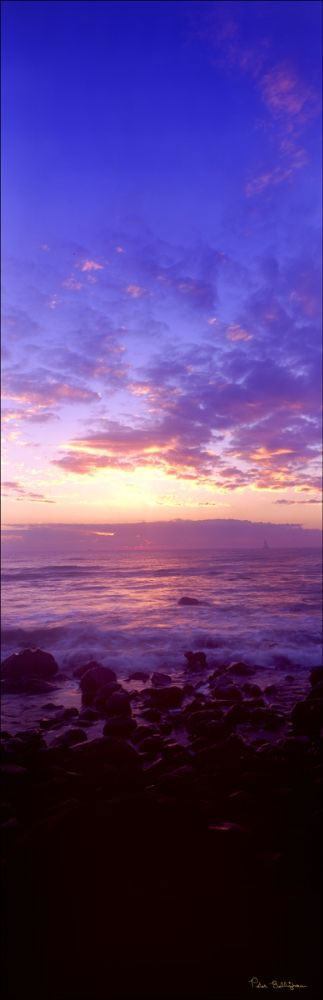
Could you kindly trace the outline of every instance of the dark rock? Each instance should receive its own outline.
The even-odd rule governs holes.
[[[184,596],[185,597],[180,598],[178,602],[179,607],[180,606],[193,606],[200,605],[201,603],[198,599]]]
[[[137,744],[141,742],[146,738],[159,734],[155,726],[143,725],[139,725],[131,737],[131,741]]]
[[[37,648],[23,650],[18,653],[13,654],[4,660],[1,665],[2,669],[2,675],[5,679],[12,680],[16,679],[21,681],[31,679],[39,679],[43,681],[49,681],[58,673],[58,665],[53,656]]]
[[[279,689],[276,684],[270,684],[264,689],[264,693],[267,695],[275,695],[278,693]]]
[[[24,750],[38,750],[46,748],[46,743],[41,732],[26,730],[24,731],[20,731],[17,735],[19,739],[23,741],[24,745]]]
[[[67,720],[79,715],[79,710],[75,707],[65,708],[62,714],[62,719]]]
[[[269,708],[255,707],[257,708],[251,710],[251,722],[256,724],[263,728],[268,729],[277,730],[284,724],[285,720],[283,716]]]
[[[238,688],[233,685],[231,686],[218,685],[212,689],[212,693],[216,698],[218,700],[227,704],[231,704],[242,701],[242,697],[241,693]]]
[[[46,712],[51,711],[57,711],[64,708],[62,704],[56,704],[52,702],[48,702],[43,705],[42,706],[42,710]]]
[[[318,733],[323,724],[323,717],[321,701],[316,701],[304,700],[296,704],[291,714],[291,721],[296,729],[302,729],[316,732]]]
[[[114,671],[107,667],[107,668],[104,667],[96,661],[88,661],[87,663],[80,666],[73,671],[73,676],[81,679],[88,671],[93,670],[99,668],[101,671],[102,669],[106,670],[106,681],[116,679],[116,675]]]
[[[57,746],[68,747],[83,742],[87,740],[87,735],[83,729],[77,728],[72,728],[67,731],[57,738],[56,744]]]
[[[250,710],[244,702],[240,704],[236,704],[231,707],[227,713],[226,718],[227,723],[231,725],[236,725],[248,723],[250,719]]]
[[[113,694],[106,703],[105,708],[106,714],[109,716],[120,716],[124,717],[131,716],[132,712],[130,700],[128,695],[124,692],[120,693],[118,692]]]
[[[14,694],[48,694],[55,690],[58,685],[52,682],[33,677],[18,677],[7,677],[2,680],[2,689],[3,693]]]
[[[207,726],[210,722],[218,724],[219,716],[217,719],[215,710],[211,708],[193,712],[192,714],[185,716],[185,725],[188,731],[189,732],[194,735],[204,734]]]
[[[172,682],[172,678],[167,674],[159,672],[156,672],[152,674],[151,682],[154,687],[162,687],[169,686]]]
[[[108,720],[104,726],[103,735],[107,737],[114,737],[127,739],[133,734],[137,727],[136,721],[130,718],[124,718],[116,716]]]
[[[242,685],[242,690],[246,693],[252,696],[262,695],[262,691],[260,687],[256,684],[251,684],[253,683],[246,682],[246,683]]]
[[[237,676],[252,676],[256,672],[255,668],[243,662],[236,661],[230,664],[230,665],[227,669],[227,673],[231,674],[231,673]]]
[[[310,692],[307,696],[307,700],[313,702],[313,701],[322,700],[323,702],[323,682],[321,681],[317,681],[313,686]]]
[[[52,717],[53,718],[41,718],[39,721],[39,725],[42,730],[49,730],[57,728],[60,728],[63,724],[63,720],[61,719],[59,720]]]
[[[95,663],[91,663],[88,667],[88,669],[83,671],[80,681],[80,686],[84,698],[90,702],[93,701],[103,687],[109,683],[116,681],[116,675],[114,671],[104,667]]]
[[[172,722],[168,722],[166,721],[162,723],[161,723],[159,727],[159,728],[161,735],[166,736],[170,735],[173,729],[173,725]]]
[[[144,683],[146,683],[149,679],[149,674],[143,671],[136,671],[131,674],[130,674],[126,680],[129,682],[132,681],[140,681]]]
[[[79,720],[91,721],[92,722],[97,721],[100,717],[99,712],[92,708],[85,708],[87,709],[83,709],[79,715]]]
[[[188,669],[193,672],[197,672],[207,668],[207,661],[205,653],[202,651],[193,652],[188,650],[184,655],[187,661]]]
[[[149,708],[148,708],[143,710],[141,714],[143,718],[150,722],[159,722],[161,718],[161,714],[157,709]]]
[[[140,767],[140,759],[137,752],[134,747],[127,742],[114,738],[106,738],[101,742],[104,744],[102,750],[104,757],[105,763],[122,770],[131,771],[137,771]]]
[[[104,713],[107,704],[111,697],[118,692],[123,692],[122,686],[117,682],[111,682],[104,685],[100,688],[95,697],[93,703],[93,699],[91,699],[91,704],[94,704],[95,708],[99,711]],[[88,701],[90,699],[86,698],[84,700]]]
[[[159,734],[152,734],[154,735],[148,736],[141,741],[137,745],[140,752],[149,753],[153,752],[158,754],[161,750],[163,746],[163,740]]]
[[[181,704],[183,697],[183,692],[181,688],[174,686],[169,687],[153,689],[149,692],[152,703],[162,710],[176,708]]]
[[[309,679],[312,686],[314,686],[321,682],[323,682],[323,667],[315,667],[317,668],[313,668],[310,674]]]
[[[185,764],[170,773],[161,776],[158,783],[159,790],[165,795],[175,798],[191,798],[194,787],[196,784],[196,774],[194,770],[190,765]]]

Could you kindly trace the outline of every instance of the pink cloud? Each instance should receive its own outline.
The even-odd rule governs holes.
[[[80,270],[83,272],[89,272],[96,271],[104,269],[102,265],[97,262],[93,260],[86,259],[80,266]]]
[[[249,333],[238,324],[230,325],[226,335],[228,340],[233,341],[248,341],[253,339],[253,335]]]
[[[263,98],[267,107],[275,115],[282,116],[296,120],[303,125],[318,113],[319,107],[318,96],[312,88],[304,84],[297,75],[293,67],[284,62],[275,66],[263,76],[260,86]]]
[[[75,291],[79,291],[82,287],[82,283],[79,282],[74,276],[70,276],[62,282],[63,287],[64,287],[69,290]]]
[[[41,371],[25,375],[8,375],[4,388],[3,397],[18,403],[44,408],[55,406],[59,403],[69,402],[74,403],[89,403],[100,399],[99,393],[82,386],[47,376]]]
[[[55,501],[46,497],[42,494],[29,491],[17,481],[5,481],[3,484],[3,495],[7,497],[13,495],[16,500],[26,500],[41,503],[55,503]]]
[[[126,289],[127,294],[132,298],[137,299],[141,298],[146,294],[146,290],[141,286],[137,284],[129,284]]]

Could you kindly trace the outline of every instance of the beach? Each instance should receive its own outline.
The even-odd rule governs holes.
[[[134,997],[179,998],[248,997],[256,989],[299,991],[314,999],[320,992],[320,728],[322,724],[322,671],[317,643],[314,662],[297,664],[276,648],[265,664],[223,653],[213,630],[201,648],[174,648],[174,659],[162,650],[163,669],[155,670],[154,656],[133,645],[127,672],[111,657],[87,659],[88,649],[60,664],[48,649],[16,648],[2,663],[3,707],[13,726],[2,730],[3,815],[6,996],[16,1000],[27,994],[57,1000],[109,1000]],[[186,578],[176,605],[176,615],[196,617],[190,639],[210,612],[199,584],[193,597]],[[18,723],[18,705],[27,724]]]

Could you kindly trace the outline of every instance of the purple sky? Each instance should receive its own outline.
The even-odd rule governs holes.
[[[94,523],[213,518],[299,523],[319,527],[320,445],[321,441],[320,320],[321,5],[317,2],[99,2],[11,2],[3,3],[3,339],[4,517],[6,523]]]

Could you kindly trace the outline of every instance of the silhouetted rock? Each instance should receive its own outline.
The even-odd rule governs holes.
[[[291,714],[291,720],[296,729],[307,730],[318,733],[323,724],[322,704],[320,699],[317,701],[307,699],[296,704]]]
[[[163,739],[158,733],[148,736],[141,741],[137,745],[140,752],[158,754],[161,750],[163,746]]]
[[[242,685],[242,689],[245,693],[251,695],[249,696],[253,696],[262,695],[262,691],[260,687],[256,684],[251,684],[253,683],[246,682],[246,683]]]
[[[105,706],[105,711],[108,716],[120,716],[124,717],[131,716],[132,713],[131,704],[129,697],[125,692],[117,692],[110,697]]]
[[[158,735],[158,731],[155,726],[143,725],[139,725],[136,730],[131,737],[132,742],[138,744],[146,738],[154,735]]]
[[[114,671],[107,667],[103,667],[101,664],[94,660],[95,661],[89,661],[85,664],[78,667],[73,671],[73,676],[79,679],[81,679],[89,670],[93,670],[98,668],[106,670],[106,680],[116,680],[116,675]]]
[[[162,687],[169,686],[172,682],[172,678],[167,674],[160,672],[156,672],[152,674],[151,682],[154,687]]]
[[[274,711],[273,709],[260,707],[257,707],[251,710],[251,722],[257,724],[262,728],[276,730],[280,728],[284,724],[285,720],[284,716]]]
[[[152,704],[162,709],[170,709],[179,707],[183,698],[183,693],[182,689],[176,686],[169,687],[152,689],[149,693]]]
[[[323,681],[323,667],[315,667],[317,668],[313,668],[310,674],[309,679],[312,686],[316,686],[318,683],[322,683]]]
[[[195,606],[201,604],[201,603],[198,599],[184,596],[185,597],[180,598],[178,602],[179,607],[180,606]]]
[[[136,721],[130,718],[125,718],[118,716],[114,716],[104,724],[103,735],[107,737],[114,737],[127,739],[132,736],[137,727]]]
[[[187,661],[188,669],[193,672],[197,672],[207,668],[207,661],[205,653],[202,651],[193,652],[191,651],[185,651],[184,655]]]
[[[64,720],[68,720],[74,717],[79,715],[79,711],[76,707],[72,706],[67,708],[63,710],[62,715],[62,719]]]
[[[146,708],[141,713],[143,718],[150,722],[159,722],[161,718],[161,714],[159,710],[154,708]]]
[[[241,661],[237,661],[230,664],[227,670],[227,674],[233,674],[237,676],[252,676],[256,672],[255,668]]]
[[[87,740],[87,735],[82,728],[72,728],[67,731],[58,737],[56,745],[58,746],[67,747],[83,742]]]
[[[88,665],[88,669],[83,672],[80,681],[80,685],[83,696],[86,700],[90,702],[94,700],[100,690],[107,684],[116,681],[116,675],[114,671],[109,668],[104,667],[95,663]]]
[[[3,681],[3,688],[6,693],[45,693],[53,689],[53,685],[50,683],[58,672],[58,665],[53,656],[37,648],[38,649],[26,649],[11,655],[3,661],[1,665]]]
[[[139,681],[144,683],[148,682],[149,678],[149,674],[143,671],[136,671],[134,672],[128,676],[127,680],[128,682],[133,681]]]

